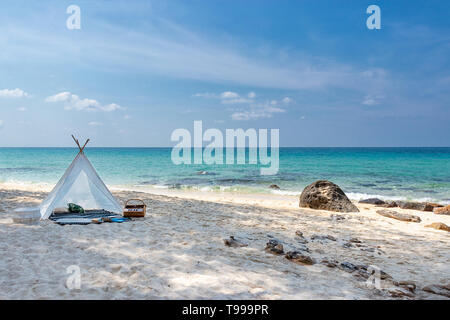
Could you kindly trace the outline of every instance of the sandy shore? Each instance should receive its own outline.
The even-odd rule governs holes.
[[[121,201],[139,196],[148,204],[147,218],[126,223],[79,226],[59,226],[47,220],[33,226],[12,223],[12,210],[19,206],[36,206],[45,196],[47,190],[40,192],[26,187],[19,189],[0,185],[0,299],[395,299],[387,291],[367,287],[366,280],[339,268],[330,268],[320,262],[324,259],[377,266],[397,281],[413,281],[417,286],[413,299],[447,299],[421,290],[425,285],[444,284],[450,279],[450,233],[423,227],[433,222],[442,222],[450,226],[450,216],[394,208],[400,212],[406,212],[421,216],[421,223],[408,223],[380,216],[375,211],[381,208],[358,204],[361,213],[336,213],[298,208],[298,198],[293,196],[247,195],[156,190],[152,193],[113,190]],[[317,263],[310,266],[296,264],[283,257],[267,253],[264,249],[269,239],[276,239],[283,243],[285,251],[306,246]],[[81,289],[68,289],[66,283],[68,278],[67,267],[77,265],[81,272]],[[232,235],[249,246],[239,248],[225,247],[223,240]],[[302,245],[295,233],[300,230],[308,242]],[[314,235],[329,235],[337,239],[310,239]],[[358,238],[361,242],[345,246],[351,238]]]

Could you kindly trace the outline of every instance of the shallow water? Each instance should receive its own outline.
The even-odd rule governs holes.
[[[85,152],[107,185],[127,187],[144,186],[151,188],[163,188],[190,189],[208,191],[228,191],[258,193],[299,194],[306,185],[318,179],[328,179],[340,185],[349,196],[354,199],[371,196],[378,196],[393,199],[427,200],[444,202],[450,202],[450,148],[280,148],[280,166],[278,174],[271,176],[261,176],[260,171],[261,165],[206,165],[174,165],[171,160],[171,148],[87,148]],[[0,183],[42,183],[55,184],[78,152],[76,148],[0,148]],[[277,184],[281,189],[276,191],[267,187],[272,184]]]

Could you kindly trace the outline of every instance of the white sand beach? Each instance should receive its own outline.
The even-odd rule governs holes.
[[[449,299],[422,290],[426,285],[447,284],[450,278],[450,232],[424,227],[433,222],[442,222],[450,226],[450,216],[395,208],[399,212],[407,212],[421,217],[421,223],[404,222],[384,217],[376,213],[377,206],[356,204],[361,213],[339,213],[298,208],[298,197],[270,195],[243,195],[213,192],[204,193],[161,190],[147,192],[111,190],[122,201],[131,198],[142,198],[148,206],[146,218],[124,223],[78,226],[60,226],[50,221],[41,221],[39,225],[14,224],[12,220],[13,209],[22,206],[37,206],[49,190],[33,187],[2,185],[0,192],[0,299]],[[417,287],[414,294],[398,297],[392,296],[388,289],[380,290],[368,287],[365,280],[337,267],[331,268],[320,262],[324,259],[361,265],[375,265],[388,274],[396,281],[413,281]],[[310,250],[309,254],[317,263],[313,265],[299,265],[280,255],[268,254],[264,249],[269,239],[277,239],[283,244],[285,252],[303,246]],[[67,267],[77,265],[81,271],[81,289],[70,289],[66,287]],[[223,240],[232,235],[249,246],[235,248],[225,246]],[[308,242],[302,244],[295,231],[301,231]],[[311,239],[312,235],[331,236],[336,240],[321,238]]]

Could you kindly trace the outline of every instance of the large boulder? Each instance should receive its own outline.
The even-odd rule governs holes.
[[[351,202],[339,186],[327,180],[318,180],[305,188],[300,196],[299,206],[302,207],[308,208],[341,212],[359,212],[358,208]]]

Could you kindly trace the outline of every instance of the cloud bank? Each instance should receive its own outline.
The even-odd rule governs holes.
[[[119,110],[123,110],[124,108],[117,104],[113,103],[105,105],[100,104],[97,100],[93,99],[86,98],[82,99],[77,95],[70,92],[63,92],[47,97],[44,101],[51,103],[63,103],[65,110],[90,111],[102,111],[109,112]]]

